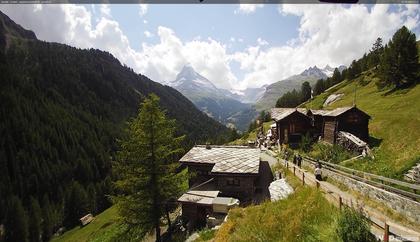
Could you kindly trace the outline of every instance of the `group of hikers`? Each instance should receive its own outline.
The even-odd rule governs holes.
[[[300,169],[301,168],[302,160],[302,158],[300,154],[296,155],[296,153],[293,158],[293,164],[297,165]]]
[[[322,166],[319,160],[318,160],[316,164],[315,163],[315,168],[314,173],[315,177],[318,181],[322,181]],[[292,161],[294,165],[297,165],[300,169],[302,165],[302,156],[299,154],[294,154],[293,159]],[[284,160],[287,160],[288,155],[286,150],[284,156]]]

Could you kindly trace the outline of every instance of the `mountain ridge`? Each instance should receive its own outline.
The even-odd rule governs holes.
[[[194,70],[194,69],[191,65],[187,64],[181,70],[173,81],[166,83],[176,89],[189,99],[202,111],[214,119],[230,127],[233,127],[242,131],[246,130],[247,126],[256,115],[251,105],[247,103],[243,103],[238,100],[239,96],[234,94],[228,90],[216,87],[212,82]]]
[[[275,82],[267,86],[265,92],[261,98],[257,101],[255,105],[257,110],[265,110],[275,106],[276,101],[284,94],[289,91],[292,91],[293,89],[300,90],[301,86],[303,82],[308,81],[313,88],[318,79],[325,79],[331,76],[335,68],[333,68],[327,65],[322,69],[318,68],[316,65],[306,69],[299,74],[293,75],[287,78],[277,82]],[[340,72],[345,69],[345,66],[341,65],[338,68]]]

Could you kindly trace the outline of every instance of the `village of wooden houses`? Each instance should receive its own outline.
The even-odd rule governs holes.
[[[141,4],[134,10],[126,6],[57,4],[20,6],[0,4],[0,242],[54,242],[177,241],[199,242],[238,241],[287,242],[314,241],[329,242],[420,241],[420,39],[420,8],[415,4],[346,5],[338,4],[276,6],[259,4],[221,5],[192,5]],[[141,39],[135,34],[140,28],[145,37]],[[136,28],[128,17],[136,15]],[[129,43],[141,43],[141,47],[132,47]],[[347,21],[342,27],[337,19]]]

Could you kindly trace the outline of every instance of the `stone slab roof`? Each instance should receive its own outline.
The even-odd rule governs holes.
[[[305,115],[306,115],[307,111],[305,108],[272,108],[271,111],[271,116],[275,121],[279,121],[285,118],[295,112],[299,112]]]
[[[256,148],[251,148],[244,146],[213,146],[209,149],[204,146],[195,146],[186,154],[180,159],[180,162],[188,163],[207,164],[215,164],[210,172],[215,173],[257,174],[259,173],[260,155],[261,151]]]
[[[218,196],[219,192],[220,191],[189,191],[185,193],[177,200],[180,202],[187,202],[205,204],[212,204],[214,198]]]
[[[274,108],[272,109],[271,110],[271,116],[275,121],[279,121],[287,117],[296,111],[306,115],[308,114],[308,110],[304,108]],[[315,115],[328,116],[332,117],[336,117],[354,108],[357,108],[354,106],[349,106],[347,107],[342,107],[331,110],[322,110],[310,109],[311,113]],[[357,110],[359,110],[364,113],[364,112],[359,109]],[[370,117],[369,115],[365,113],[366,115]]]

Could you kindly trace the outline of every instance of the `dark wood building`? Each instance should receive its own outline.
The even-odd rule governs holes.
[[[241,203],[246,203],[254,199],[254,195],[257,195],[261,189],[260,175],[261,171],[260,164],[260,149],[243,146],[201,146],[199,145],[194,147],[180,159],[180,162],[188,167],[188,171],[190,175],[189,182],[189,191],[185,192],[178,200],[182,206],[182,214],[184,221],[188,221],[190,228],[202,227],[206,222],[207,215],[214,214],[215,198],[223,197],[227,201],[240,199]],[[231,206],[227,203],[226,206]]]
[[[188,167],[188,171],[192,175],[189,181],[189,186],[193,187],[209,180],[214,179],[215,190],[220,191],[222,196],[231,196],[239,199],[242,201],[252,198],[258,189],[258,181],[260,173],[260,150],[256,148],[251,148],[244,146],[213,146],[209,147],[203,146],[195,146],[185,155],[179,161]]]
[[[271,116],[276,123],[276,128],[277,134],[280,144],[289,144],[300,143],[301,137],[310,131],[312,126],[310,118],[306,114],[306,109],[284,108],[276,108],[272,110]]]
[[[337,139],[338,132],[343,131],[350,133],[356,136],[365,142],[369,142],[369,137],[368,124],[371,117],[367,114],[354,106],[352,107],[348,107],[338,108],[324,114],[324,123],[322,132],[322,136],[324,140],[330,143],[336,143]]]
[[[313,138],[321,137],[324,141],[335,144],[337,140],[337,136],[340,131],[344,131],[352,134],[364,141],[368,143],[369,137],[368,125],[370,116],[355,106],[351,107],[344,107],[331,110],[309,110],[298,108],[276,108],[272,109],[271,114],[273,119],[276,123],[279,140],[281,144],[288,144],[298,142],[300,141],[301,137],[307,133],[310,133]]]

